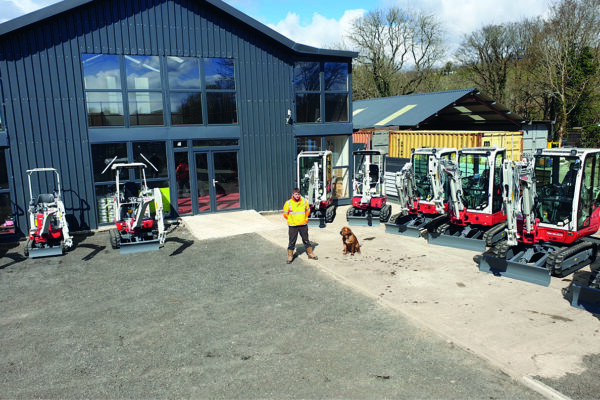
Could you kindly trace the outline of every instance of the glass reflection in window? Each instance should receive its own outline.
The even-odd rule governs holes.
[[[108,169],[103,175],[102,172],[113,159],[114,157],[118,157],[115,162],[128,162],[126,143],[109,143],[107,144],[93,144],[91,145],[94,180],[96,183],[101,182],[109,182],[115,180],[114,171]]]
[[[141,162],[147,165],[146,174],[147,179],[160,178],[168,178],[168,170],[166,154],[166,147],[164,142],[133,142],[133,148],[134,158],[135,162]],[[151,165],[148,165],[148,161],[158,170],[157,172]],[[146,158],[145,160],[142,155]]]
[[[301,93],[296,95],[296,118],[298,123],[317,122],[321,122],[320,103],[320,94],[317,93],[313,94],[305,93]]]
[[[298,91],[320,91],[319,62],[296,62],[294,69],[294,77],[295,89]]]
[[[337,90],[344,91],[348,89],[347,81],[348,79],[348,64],[343,63],[326,62],[324,65],[324,83],[326,91]]]
[[[208,124],[237,124],[236,100],[235,93],[207,92],[206,96],[207,98],[207,120]]]
[[[127,86],[129,89],[150,90],[160,90],[162,86],[161,84],[159,56],[125,56],[125,64],[127,80]]]
[[[84,76],[84,85],[85,89],[121,89],[121,80],[119,60],[119,56],[115,55],[95,54],[82,54],[82,64]]]
[[[325,122],[344,122],[348,121],[348,94],[338,94],[327,93],[325,96]]]
[[[168,79],[170,89],[201,89],[200,62],[198,58],[186,57],[167,57]]]
[[[204,67],[206,86],[207,89],[235,89],[234,68],[234,63],[233,59],[225,58],[208,58],[204,60]]]
[[[129,103],[130,125],[134,126],[141,125],[164,125],[163,115],[162,92],[129,92]]]
[[[170,98],[171,110],[171,119],[173,125],[182,125],[201,124],[203,123],[202,116],[202,96],[201,92],[171,92]]]
[[[119,92],[86,92],[86,101],[89,126],[124,126],[124,118],[122,94],[119,90]]]

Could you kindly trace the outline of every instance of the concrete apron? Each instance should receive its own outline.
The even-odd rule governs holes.
[[[506,373],[550,398],[566,398],[560,394],[530,377],[539,376],[555,379],[568,373],[579,374],[585,370],[582,360],[585,355],[600,353],[600,342],[597,337],[598,319],[588,312],[572,307],[562,293],[570,284],[573,277],[553,278],[548,288],[480,272],[472,259],[477,252],[427,244],[426,239],[387,234],[383,225],[377,227],[357,226],[351,227],[361,243],[361,254],[342,256],[341,227],[346,225],[345,208],[341,206],[334,221],[322,229],[310,228],[310,239],[320,260],[308,263],[328,273],[331,277],[405,316],[419,327],[433,331],[466,350],[486,359]],[[281,267],[291,267],[286,265],[287,225],[279,212],[260,215],[253,210],[188,217],[183,221],[199,240],[255,232],[282,248]],[[299,259],[309,259],[303,251]]]

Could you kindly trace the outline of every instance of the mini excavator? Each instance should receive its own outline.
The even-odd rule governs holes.
[[[297,178],[298,186],[302,195],[308,202],[310,207],[309,226],[317,226],[322,228],[326,227],[326,223],[332,223],[336,215],[336,207],[333,203],[333,190],[332,151],[304,151],[298,154],[297,161]]]

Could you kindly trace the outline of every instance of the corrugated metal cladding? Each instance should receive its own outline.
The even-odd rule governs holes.
[[[517,161],[521,161],[523,150],[523,132],[489,132],[467,131],[391,131],[389,138],[389,153],[391,157],[402,158],[409,158],[412,150],[421,147],[450,147],[459,149],[473,147],[505,147],[507,158]]]
[[[279,209],[295,176],[294,166],[295,149],[293,128],[285,123],[286,110],[293,107],[293,72],[294,52],[281,43],[216,7],[203,1],[171,0],[92,1],[0,36],[0,74],[10,150],[9,175],[14,184],[12,200],[18,205],[18,225],[25,231],[28,193],[25,169],[52,165],[61,172],[66,207],[74,220],[68,220],[74,231],[97,228],[90,148],[88,137],[80,54],[87,53],[216,57],[233,57],[236,61],[236,83],[239,127],[241,131],[239,161],[241,207],[247,209],[270,210]],[[351,58],[341,57],[342,62],[351,62]],[[317,61],[322,60],[316,55],[310,59]]]

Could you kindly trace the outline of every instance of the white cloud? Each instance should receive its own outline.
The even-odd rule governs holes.
[[[37,10],[39,9],[58,2],[60,0],[0,0],[0,23]]]
[[[339,20],[327,18],[318,13],[314,13],[310,24],[304,26],[300,21],[300,17],[297,13],[290,12],[286,15],[285,19],[274,25],[270,23],[268,26],[292,40],[298,43],[316,47],[330,47],[344,42],[343,38],[348,32],[353,21],[364,14],[365,10],[359,9],[357,10],[346,10]]]

